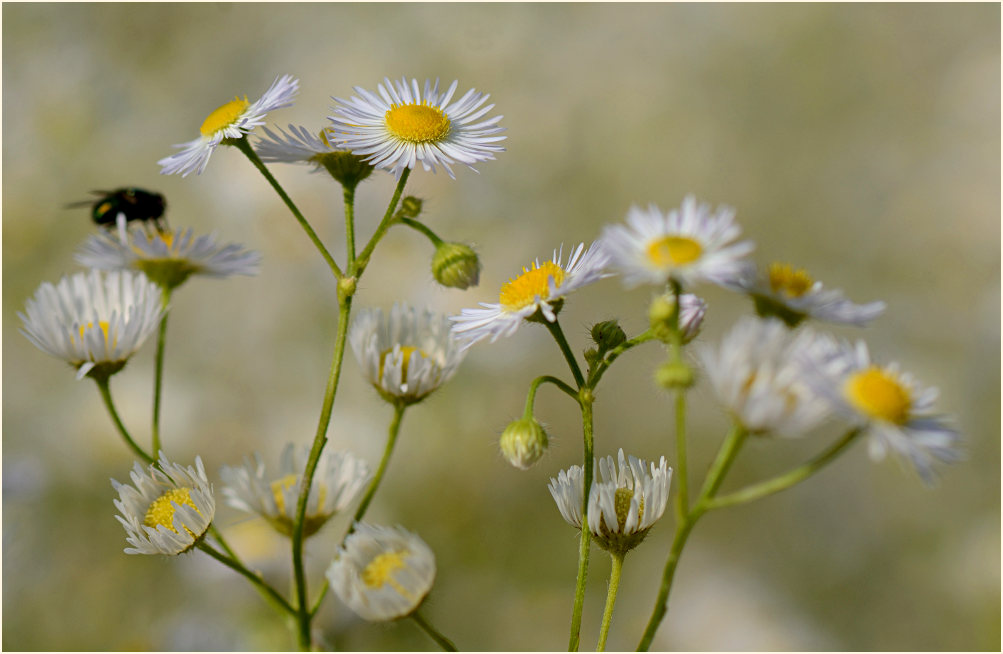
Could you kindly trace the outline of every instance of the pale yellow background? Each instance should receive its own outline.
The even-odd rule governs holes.
[[[1000,9],[994,5],[410,5],[7,4],[3,5],[3,647],[7,649],[285,649],[293,645],[283,624],[244,580],[200,554],[175,559],[127,556],[108,478],[125,479],[133,460],[114,432],[93,386],[19,336],[16,314],[41,282],[80,270],[71,255],[91,231],[85,210],[62,207],[96,189],[135,185],[166,193],[171,224],[209,231],[263,252],[260,277],[192,281],[176,294],[169,332],[163,428],[169,454],[185,462],[201,454],[219,490],[218,467],[257,449],[273,462],[285,442],[312,439],[333,340],[334,290],[324,265],[274,193],[236,150],[217,151],[203,176],[161,177],[156,161],[195,135],[206,114],[236,94],[256,98],[279,73],[298,75],[303,88],[295,106],[269,115],[269,122],[321,129],[332,101],[391,76],[438,77],[491,93],[507,129],[506,153],[455,180],[418,171],[408,189],[426,199],[425,221],[445,237],[476,243],[485,264],[481,287],[464,292],[435,287],[427,268],[432,249],[419,235],[398,228],[384,241],[360,287],[358,306],[384,306],[402,299],[450,312],[497,298],[497,288],[526,263],[559,245],[591,240],[635,203],[675,207],[686,193],[733,206],[760,262],[790,260],[859,301],[885,299],[890,309],[871,329],[838,333],[865,337],[879,361],[895,360],[943,393],[939,405],[965,433],[968,462],[946,469],[936,490],[891,461],[873,465],[863,444],[804,486],[754,505],[710,515],[698,527],[682,560],[670,611],[654,647],[683,649],[964,650],[1000,647],[999,415]],[[424,613],[464,649],[564,649],[576,566],[577,534],[562,521],[546,489],[548,478],[582,459],[577,411],[563,396],[545,387],[537,408],[554,438],[549,454],[528,473],[512,469],[497,453],[497,435],[522,409],[527,383],[539,373],[567,373],[543,329],[529,325],[512,338],[475,347],[451,384],[407,415],[396,455],[368,518],[416,530],[436,552],[439,573]],[[670,455],[671,404],[650,380],[663,353],[653,344],[622,359],[604,381],[596,408],[597,454]],[[673,527],[668,514],[627,560],[609,648],[633,649],[650,613]],[[348,359],[331,429],[331,442],[377,464],[390,414]],[[576,352],[584,348],[589,323],[619,316],[630,333],[642,330],[649,289],[626,290],[613,278],[574,295],[561,317]],[[364,624],[330,596],[316,626],[339,649],[434,648],[413,624]],[[274,166],[275,173],[342,261],[341,193],[331,181],[297,166]],[[246,559],[284,591],[290,566],[286,543],[220,500],[217,522]],[[838,432],[831,428],[804,440],[750,442],[726,488],[781,472],[822,448]],[[148,444],[153,342],[112,383],[125,420],[140,441]],[[704,470],[727,424],[708,387],[699,386],[691,403],[693,469]],[[703,342],[714,342],[751,304],[719,289],[701,288],[711,305]],[[609,563],[594,549],[582,645],[595,644]],[[359,189],[358,232],[368,238],[393,186],[382,173]],[[313,590],[346,524],[343,516],[307,545]]]

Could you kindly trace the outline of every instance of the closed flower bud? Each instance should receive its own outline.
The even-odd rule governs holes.
[[[545,431],[538,421],[532,417],[525,417],[509,424],[503,432],[500,439],[500,447],[503,454],[513,466],[525,470],[529,468],[538,461],[548,447],[549,438]]]
[[[626,341],[626,335],[616,320],[610,320],[597,323],[591,328],[591,337],[598,347],[600,351],[608,351],[618,346]]]
[[[472,248],[464,244],[443,242],[437,248],[432,260],[431,270],[436,281],[442,285],[448,287],[462,289],[477,285],[479,281],[480,263],[477,255]]]
[[[694,375],[692,370],[688,365],[683,362],[669,361],[659,367],[655,374],[657,383],[667,389],[688,388],[692,386],[694,382]]]
[[[678,328],[681,333],[683,345],[689,342],[700,332],[706,310],[706,303],[700,298],[691,294],[682,294],[681,299],[681,310],[678,320]],[[649,308],[649,324],[656,337],[664,342],[670,342],[672,333],[672,320],[675,309],[675,297],[666,293],[655,298]]]
[[[421,199],[414,196],[405,196],[401,202],[399,213],[402,217],[414,219],[418,217],[422,211],[423,203]]]

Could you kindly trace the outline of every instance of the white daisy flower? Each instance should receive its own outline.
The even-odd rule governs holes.
[[[842,291],[837,289],[825,289],[820,281],[813,280],[804,269],[796,269],[789,264],[774,262],[769,265],[764,275],[750,268],[729,287],[747,294],[755,301],[757,312],[763,316],[777,316],[790,326],[794,326],[807,317],[831,323],[864,326],[879,316],[886,309],[886,304],[880,301],[859,305],[845,298]]]
[[[800,436],[820,423],[829,414],[830,404],[813,390],[807,379],[806,362],[821,359],[825,344],[813,331],[805,329],[791,331],[779,320],[746,316],[740,320],[724,338],[719,347],[702,346],[699,350],[699,356],[718,397],[734,418],[751,434],[775,433],[785,436]]]
[[[137,462],[130,474],[133,486],[111,480],[113,487],[119,494],[119,499],[113,502],[121,515],[115,516],[127,531],[127,541],[134,547],[123,550],[128,554],[154,554],[177,555],[188,551],[200,543],[211,525],[215,510],[213,492],[200,457],[195,458],[196,467],[183,467],[168,460],[162,451],[158,464],[145,467]]]
[[[23,324],[22,333],[38,348],[69,363],[77,369],[77,379],[81,379],[93,370],[93,374],[108,375],[119,371],[158,326],[163,313],[161,289],[142,274],[123,272],[102,273],[93,270],[61,279],[57,285],[43,283],[26,305],[26,314],[17,313]]]
[[[603,271],[608,258],[597,240],[586,250],[583,242],[576,247],[565,264],[561,263],[563,248],[554,251],[552,259],[541,264],[537,260],[528,268],[524,267],[521,275],[511,279],[500,288],[498,303],[480,303],[481,309],[463,309],[460,315],[449,318],[454,322],[452,330],[455,337],[464,342],[464,348],[490,336],[491,343],[501,336],[511,336],[525,320],[533,318],[539,312],[547,322],[554,322],[567,294],[607,276]]]
[[[254,453],[253,460],[246,458],[243,466],[222,466],[220,474],[224,484],[223,493],[229,505],[240,510],[257,514],[264,518],[280,533],[291,537],[301,485],[300,481],[309,455],[309,446],[297,447],[290,443],[283,449],[277,474],[267,475],[264,463],[259,454]],[[313,535],[334,515],[347,507],[372,476],[368,464],[346,452],[325,452],[321,455],[307,502],[303,536]]]
[[[395,304],[387,316],[379,309],[363,309],[355,316],[348,338],[363,373],[384,399],[391,403],[403,402],[409,404],[417,403],[451,378],[464,358],[465,352],[450,336],[450,324],[448,319],[427,309],[420,311],[405,304]]]
[[[685,287],[706,280],[723,286],[739,277],[748,263],[743,259],[755,248],[751,241],[736,242],[742,230],[733,222],[734,210],[723,206],[713,213],[708,204],[698,204],[693,196],[686,196],[680,209],[673,209],[665,216],[654,203],[646,210],[633,205],[628,212],[626,225],[614,225],[604,228],[602,243],[609,254],[611,267],[624,275],[624,283],[630,287],[644,283],[665,284],[672,278]]]
[[[658,466],[632,456],[625,456],[621,448],[618,453],[618,463],[610,456],[599,459],[594,468],[599,471],[589,493],[588,508],[588,527],[598,545],[609,552],[622,554],[637,546],[644,538],[652,526],[663,514],[668,501],[672,470],[667,465],[665,458],[661,457]],[[584,473],[580,466],[573,466],[550,480],[548,487],[564,519],[574,527],[581,528]]]
[[[361,617],[370,621],[392,620],[406,616],[416,610],[432,587],[436,571],[434,554],[425,542],[416,535],[400,527],[392,528],[356,522],[355,531],[346,538],[326,572],[331,587],[342,601]]]
[[[293,97],[298,93],[299,81],[288,74],[276,78],[262,97],[252,103],[247,100],[237,97],[214,110],[205,120],[200,129],[200,136],[189,142],[176,145],[181,151],[158,161],[161,168],[161,174],[174,174],[179,173],[184,177],[194,171],[199,175],[203,172],[214,149],[225,139],[239,139],[250,133],[255,127],[264,124],[264,119],[268,112],[293,105]]]
[[[388,78],[378,85],[376,94],[359,87],[353,87],[358,95],[346,100],[335,98],[334,116],[330,116],[338,143],[356,154],[364,157],[375,167],[388,170],[399,178],[404,169],[414,168],[419,161],[427,172],[441,165],[451,177],[456,178],[450,165],[458,162],[471,167],[476,162],[495,159],[494,153],[504,151],[497,143],[507,137],[496,135],[505,130],[497,125],[502,116],[481,120],[495,105],[484,105],[489,96],[471,89],[458,100],[451,102],[457,87],[457,80],[443,93],[439,89],[439,82],[427,80],[421,93],[416,79],[391,82]]]
[[[157,230],[152,233],[120,223],[118,231],[101,230],[86,241],[74,257],[81,265],[104,270],[137,270],[146,274],[148,278],[166,288],[171,289],[181,284],[192,274],[223,279],[232,275],[257,275],[262,259],[257,252],[244,250],[242,245],[233,243],[220,245],[214,233],[195,237],[191,228],[165,232]]]
[[[258,141],[255,150],[263,162],[294,163],[305,163],[314,165],[313,173],[325,168],[337,181],[353,187],[371,174],[374,168],[359,156],[336,144],[333,140],[333,130],[329,127],[322,130],[316,135],[303,127],[290,124],[288,133],[280,128],[278,134],[265,127],[263,130],[266,136]]]
[[[829,339],[828,356],[814,359],[812,383],[848,420],[864,429],[869,436],[869,452],[872,460],[882,460],[890,451],[910,462],[927,484],[935,480],[933,461],[951,463],[962,459],[959,449],[960,435],[944,417],[933,412],[933,406],[939,394],[938,389],[923,386],[909,374],[901,371],[896,363],[882,367],[872,363],[866,344],[859,340],[855,346]]]

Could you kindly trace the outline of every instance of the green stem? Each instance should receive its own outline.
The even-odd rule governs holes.
[[[162,305],[164,312],[159,327],[155,363],[154,394],[152,416],[152,451],[156,454],[161,450],[160,433],[159,427],[162,390],[162,385],[167,325],[169,312],[168,308],[171,292],[168,288],[163,288]]]
[[[347,269],[351,270],[354,264],[356,256],[355,247],[354,222],[354,208],[355,186],[344,185],[343,190],[345,213],[346,245],[348,261],[346,265]]]
[[[526,402],[524,414],[527,417],[533,414],[535,399],[538,389],[543,383],[550,383],[554,385],[577,402],[579,401],[579,393],[573,388],[558,378],[548,375],[544,375],[536,378],[531,382]]]
[[[400,218],[401,223],[425,235],[432,243],[437,248],[443,244],[442,239],[437,236],[432,230],[422,223],[416,220],[405,217]]]
[[[108,377],[94,377],[105,405],[118,431],[129,447],[142,459],[148,463],[155,463],[156,459],[144,451],[132,438],[125,427],[115,407],[111,396]]]
[[[784,490],[804,480],[818,471],[834,459],[860,435],[861,430],[853,429],[826,450],[801,466],[775,478],[756,484],[730,494],[716,498],[706,502],[707,509],[716,509],[750,502]]]
[[[573,354],[557,318],[553,322],[547,321],[544,317],[542,321],[545,325],[559,346],[570,368],[579,389],[585,386],[585,381],[578,363]]]
[[[410,617],[441,647],[443,651],[459,651],[454,643],[437,630],[424,618],[416,610],[410,614]]]
[[[356,277],[360,276],[367,266],[373,251],[378,243],[392,224],[395,211],[411,171],[408,167],[402,173],[396,187],[390,203],[384,216],[373,235],[363,250],[356,259],[354,271],[350,271],[350,274],[354,274]]]
[[[583,427],[584,454],[583,459],[583,485],[582,520],[578,568],[574,604],[569,640],[569,651],[577,651],[579,646],[583,607],[587,577],[590,548],[590,533],[587,516],[589,492],[592,486],[594,460],[593,447],[593,422],[591,394],[586,394],[581,403]]]
[[[394,407],[394,415],[388,430],[388,438],[380,464],[355,514],[347,532],[346,537],[355,530],[355,524],[362,520],[373,497],[382,480],[397,439],[403,415],[406,409],[406,405],[398,402]]]
[[[621,576],[623,562],[625,554],[617,554],[611,553],[611,558],[612,562],[608,592],[602,620],[600,635],[597,647],[597,651],[605,651],[606,642],[618,589]]]
[[[648,341],[654,340],[655,336],[651,329],[648,330],[612,349],[606,356],[603,361],[599,363],[595,370],[591,374],[587,384],[591,387],[595,388],[602,376],[614,361],[624,352],[638,345]]]
[[[730,432],[719,450],[718,454],[709,471],[697,502],[697,508],[701,509],[701,514],[706,508],[706,503],[714,497],[730,467],[734,461],[748,434],[742,426],[736,424]]]
[[[310,648],[310,623],[312,619],[307,600],[307,588],[303,560],[304,527],[307,502],[313,479],[322,451],[327,441],[326,432],[329,424],[340,376],[346,342],[352,299],[352,295],[345,295],[340,304],[335,348],[317,429],[304,472],[299,494],[295,521],[291,539],[292,555],[297,600],[298,634],[300,647],[305,650]]]
[[[677,519],[683,518],[689,510],[688,495],[687,454],[686,425],[686,389],[677,388],[675,399],[676,434],[677,482],[676,511]]]
[[[242,563],[236,553],[229,545],[223,537],[221,532],[217,528],[214,523],[210,523],[209,532],[215,539],[226,553],[231,558],[238,563]]]
[[[344,276],[341,270],[314,230],[278,182],[273,176],[255,152],[245,136],[238,139],[227,139],[226,143],[233,145],[242,152],[261,173],[271,185],[289,209],[320,253],[336,278],[340,280]]]
[[[310,612],[311,616],[315,616],[319,610],[322,603],[329,589],[329,581],[325,576],[322,586],[317,598],[314,603],[314,605]]]
[[[275,605],[290,614],[295,616],[296,610],[283,597],[258,575],[249,570],[232,558],[216,550],[204,542],[199,544],[198,548],[226,566],[237,572],[249,580],[266,597]]]

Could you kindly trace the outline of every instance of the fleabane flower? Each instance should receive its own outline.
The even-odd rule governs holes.
[[[120,370],[158,325],[163,313],[161,289],[144,275],[124,271],[105,273],[93,271],[62,278],[56,285],[44,282],[26,304],[26,314],[17,313],[23,324],[21,332],[38,348],[71,364],[77,371],[77,380],[87,375],[105,377]]]
[[[196,457],[194,468],[171,463],[161,451],[159,464],[144,466],[137,462],[130,474],[132,486],[111,480],[113,487],[119,494],[119,499],[113,502],[121,515],[115,516],[126,530],[128,543],[134,547],[124,549],[126,554],[154,554],[175,555],[187,552],[200,543],[211,525],[215,510],[213,492],[200,457]]]
[[[701,298],[693,294],[685,293],[680,295],[680,304],[676,327],[679,331],[681,342],[686,344],[692,341],[701,331],[707,309],[707,303]],[[666,342],[671,342],[673,329],[672,320],[675,310],[675,296],[667,293],[654,298],[649,308],[649,324],[656,337]]]
[[[370,621],[384,621],[404,617],[416,610],[430,590],[434,581],[436,570],[434,554],[425,542],[416,535],[400,527],[395,528],[356,523],[354,532],[346,538],[326,572],[331,587],[341,600],[359,616]]]
[[[862,305],[855,304],[846,298],[841,290],[824,288],[821,282],[813,279],[806,270],[784,263],[774,262],[762,273],[750,268],[730,286],[734,289],[749,295],[753,299],[758,314],[765,317],[777,316],[793,327],[807,317],[831,323],[864,326],[882,314],[886,307],[885,302],[877,301]]]
[[[869,453],[873,460],[882,460],[889,451],[911,463],[923,480],[930,485],[935,479],[933,466],[935,461],[951,463],[961,460],[959,448],[960,434],[950,425],[945,417],[934,413],[933,406],[939,394],[938,389],[922,385],[910,375],[901,371],[896,363],[880,366],[872,362],[866,344],[860,340],[855,345],[830,339],[827,356],[814,359],[812,382],[819,392],[827,397],[844,417],[865,431],[869,438]]]
[[[224,484],[223,494],[228,504],[237,509],[261,516],[280,533],[291,537],[295,520],[303,470],[305,470],[310,450],[307,446],[297,447],[290,443],[282,450],[277,474],[268,475],[260,454],[254,453],[253,460],[246,457],[243,466],[222,466],[220,474]],[[325,451],[319,460],[307,502],[303,532],[305,538],[313,535],[333,516],[348,506],[373,475],[367,463],[346,452]]]
[[[234,243],[221,245],[214,234],[195,236],[191,228],[163,232],[156,230],[151,232],[122,224],[117,231],[102,230],[90,237],[76,254],[76,260],[83,265],[102,270],[138,270],[167,290],[173,289],[188,279],[193,274],[222,279],[234,275],[256,276],[260,268],[261,258],[257,252],[245,250],[242,245]]]
[[[595,242],[586,250],[584,243],[578,245],[562,265],[563,249],[554,251],[552,259],[541,264],[538,259],[529,267],[524,267],[521,274],[501,286],[498,303],[480,303],[481,309],[463,309],[460,315],[449,318],[453,321],[453,334],[467,346],[489,337],[493,343],[499,336],[511,336],[526,319],[539,319],[554,322],[566,295],[605,276],[603,270],[608,258],[599,243]]]
[[[450,164],[461,163],[473,168],[473,163],[495,159],[494,153],[505,150],[496,144],[507,137],[497,135],[505,129],[497,125],[502,116],[483,119],[495,105],[484,105],[489,96],[472,89],[453,102],[458,83],[454,81],[443,93],[439,88],[439,81],[426,80],[422,92],[416,79],[393,81],[385,78],[374,93],[360,87],[353,87],[357,95],[347,100],[335,98],[334,116],[330,116],[337,143],[363,157],[375,167],[390,171],[399,178],[404,169],[413,169],[419,161],[424,169],[434,171],[441,165],[451,177],[455,178]]]
[[[661,457],[657,466],[633,456],[626,456],[620,448],[616,462],[612,457],[599,458],[595,468],[599,471],[590,490],[588,501],[588,527],[594,539],[600,547],[614,554],[623,554],[639,545],[656,521],[663,515],[668,501],[672,470],[667,465],[665,458]],[[564,519],[571,525],[580,529],[582,525],[582,504],[584,489],[584,470],[579,466],[573,466],[551,479],[548,487]]]
[[[784,436],[800,436],[819,424],[830,412],[830,404],[815,391],[808,379],[807,365],[824,357],[826,343],[809,329],[789,330],[781,321],[747,316],[738,321],[717,347],[706,345],[699,349],[699,356],[718,398],[742,427],[752,434],[775,433]]]
[[[349,340],[364,375],[385,400],[391,403],[413,404],[421,400],[447,381],[454,375],[465,355],[464,351],[450,335],[450,324],[448,319],[427,309],[421,310],[402,304],[395,304],[388,314],[377,308],[360,310],[354,319],[349,334]]]
[[[314,173],[324,168],[336,179],[343,184],[354,187],[372,173],[373,167],[359,156],[336,144],[333,139],[334,132],[330,127],[322,129],[316,134],[303,127],[290,124],[287,131],[277,127],[278,134],[267,127],[263,128],[264,136],[258,140],[255,150],[264,163],[306,163],[314,166]]]
[[[276,109],[291,106],[299,88],[299,81],[290,75],[284,75],[276,78],[266,92],[257,100],[253,102],[237,97],[214,110],[202,123],[199,137],[186,143],[176,145],[181,151],[160,160],[161,174],[181,174],[183,178],[194,171],[199,175],[203,172],[214,149],[225,139],[239,139],[250,133],[255,127],[264,124],[267,113]]]
[[[751,241],[736,242],[742,232],[734,220],[734,210],[722,206],[713,212],[708,204],[698,204],[693,196],[687,196],[679,209],[674,209],[665,214],[653,203],[646,210],[632,205],[626,217],[627,225],[612,225],[604,228],[602,243],[609,255],[611,268],[621,273],[627,287],[647,283],[662,285],[673,279],[686,288],[703,280],[725,286],[737,279],[748,265],[745,257],[755,248]]]

